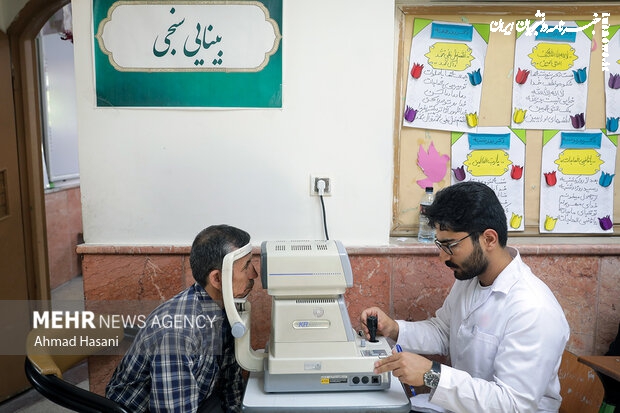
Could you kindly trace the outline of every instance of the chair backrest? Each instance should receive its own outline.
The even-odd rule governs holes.
[[[130,413],[124,407],[113,401],[97,394],[86,390],[67,382],[53,374],[48,375],[41,373],[33,362],[26,356],[25,363],[25,368],[26,376],[35,389],[45,397],[55,403],[70,410],[82,413]]]
[[[561,387],[562,404],[559,410],[560,413],[598,413],[604,397],[604,390],[602,382],[594,370],[579,361],[577,356],[569,351],[565,349],[562,359],[558,374]]]
[[[60,351],[51,351],[47,348],[37,345],[37,338],[44,336],[48,339],[59,339],[75,337],[77,335],[87,335],[94,338],[113,338],[122,341],[123,337],[123,329],[119,327],[106,329],[35,329],[30,332],[27,339],[26,350],[25,370],[26,376],[34,388],[46,398],[59,405],[77,412],[88,413],[129,413],[125,408],[115,402],[95,393],[88,391],[63,380],[62,375],[65,371],[82,360],[97,352],[94,347],[64,348]]]

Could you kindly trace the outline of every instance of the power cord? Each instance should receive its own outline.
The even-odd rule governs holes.
[[[325,236],[326,240],[329,240],[326,217],[326,213],[324,201],[324,191],[326,186],[326,182],[321,179],[317,181],[317,187],[322,209],[323,223]]]

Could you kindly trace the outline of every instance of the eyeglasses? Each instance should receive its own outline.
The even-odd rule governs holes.
[[[462,238],[456,241],[448,243],[447,244],[442,242],[435,238],[434,242],[436,246],[446,253],[450,255],[453,255],[452,247],[454,247],[467,238],[473,235],[473,233],[469,233],[469,234]]]

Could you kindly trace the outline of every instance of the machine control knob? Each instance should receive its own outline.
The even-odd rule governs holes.
[[[376,337],[378,322],[377,316],[376,316],[371,315],[367,317],[367,325],[369,332],[370,337],[369,341],[373,343],[379,342],[376,338]]]
[[[233,337],[238,338],[242,337],[245,333],[246,329],[245,325],[239,322],[237,322],[232,325],[231,334],[232,332]]]

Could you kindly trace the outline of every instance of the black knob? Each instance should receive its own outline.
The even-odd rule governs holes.
[[[370,337],[369,341],[373,343],[375,343],[379,341],[376,339],[376,335],[377,331],[378,321],[376,316],[371,315],[367,317],[367,325],[369,332]]]

